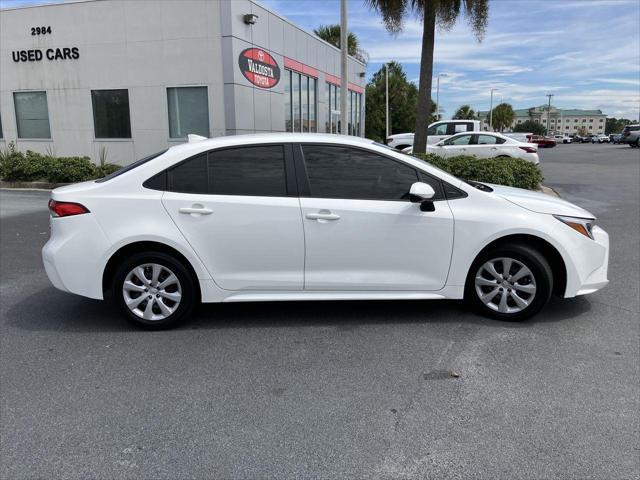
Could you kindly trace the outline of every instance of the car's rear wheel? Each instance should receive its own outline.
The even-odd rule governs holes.
[[[479,256],[470,269],[465,288],[465,299],[474,309],[487,316],[501,320],[520,321],[535,315],[546,305],[552,293],[553,279],[552,271],[546,259],[537,251],[529,246],[516,244],[510,246],[496,247]]]
[[[122,262],[116,271],[112,288],[113,298],[128,319],[137,325],[149,329],[161,329],[174,326],[188,317],[198,302],[198,294],[194,279],[185,266],[181,262],[162,252],[141,252],[133,255]]]

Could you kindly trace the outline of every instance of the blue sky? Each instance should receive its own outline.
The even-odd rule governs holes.
[[[499,89],[494,95],[494,102],[504,100],[519,109],[546,103],[546,93],[554,93],[553,104],[565,108],[601,109],[610,116],[638,119],[640,114],[640,0],[491,0],[488,30],[482,42],[478,43],[470,32],[465,19],[461,18],[452,30],[437,32],[433,74],[446,73],[447,77],[441,77],[440,95],[443,117],[449,117],[460,104],[468,103],[475,109],[488,109],[491,88]],[[404,30],[396,36],[387,33],[377,14],[367,8],[362,0],[349,0],[349,29],[359,37],[361,47],[369,53],[368,76],[378,70],[385,61],[396,60],[402,63],[410,80],[418,81],[422,26],[415,18],[407,18]],[[319,25],[339,22],[339,0],[260,0],[262,4],[310,31]],[[41,0],[0,0],[1,7],[45,2]]]

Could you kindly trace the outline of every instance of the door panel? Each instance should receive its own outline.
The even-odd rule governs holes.
[[[301,198],[306,243],[305,290],[438,290],[444,286],[449,269],[453,240],[453,218],[447,201],[434,202],[435,212],[422,212],[419,205],[410,202],[342,199]],[[313,215],[321,213],[334,216],[333,220],[313,219]]]
[[[275,289],[298,290],[303,288],[304,262],[304,235],[293,165],[292,145],[264,144],[211,150],[191,158],[171,168],[166,172],[167,188],[162,200],[166,210],[204,264],[218,286],[230,290],[266,290]]]
[[[303,285],[304,255],[304,239],[299,199],[291,197],[272,197],[220,195],[208,195],[165,192],[162,202],[169,214],[206,267],[218,286],[226,290],[271,289],[302,290]],[[209,209],[209,214],[192,213],[192,209]]]
[[[446,200],[435,200],[435,212],[421,212],[420,205],[407,200],[410,186],[419,179],[417,170],[403,162],[364,148],[321,145],[303,145],[298,172],[304,172],[301,180],[303,196],[300,200],[305,233],[305,290],[438,290],[444,286],[448,272],[453,242],[453,217]],[[437,193],[436,199],[442,199],[441,193]],[[438,188],[438,180],[432,180]]]

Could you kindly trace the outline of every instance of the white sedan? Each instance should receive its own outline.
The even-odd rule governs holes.
[[[103,179],[58,188],[50,194],[51,236],[42,251],[48,277],[57,289],[95,299],[112,298],[127,318],[146,328],[165,328],[187,318],[198,302],[234,302],[322,300],[466,299],[478,312],[503,320],[522,320],[540,311],[553,293],[565,298],[591,293],[607,285],[609,239],[591,213],[568,202],[544,194],[512,188],[464,182],[420,160],[365,139],[333,135],[301,134],[262,134],[190,141],[139,161]]]
[[[466,132],[454,135],[433,145],[427,145],[427,152],[435,154],[444,157],[448,157],[462,155],[473,155],[479,158],[487,158],[500,157],[519,158],[539,165],[538,146],[531,143],[524,143],[496,132]],[[411,154],[414,148],[410,147],[403,150],[404,153]]]

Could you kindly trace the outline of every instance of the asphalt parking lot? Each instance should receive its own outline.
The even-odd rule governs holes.
[[[48,237],[47,193],[0,191],[0,478],[180,479],[185,478],[381,478],[628,479],[640,476],[640,344],[640,196],[640,150],[621,145],[563,145],[540,152],[546,182],[565,198],[591,210],[611,237],[610,286],[593,295],[553,302],[537,318],[522,324],[501,323],[469,314],[459,302],[369,302],[233,304],[203,306],[193,321],[176,331],[142,332],[128,325],[109,305],[59,292],[48,283],[39,252]]]

